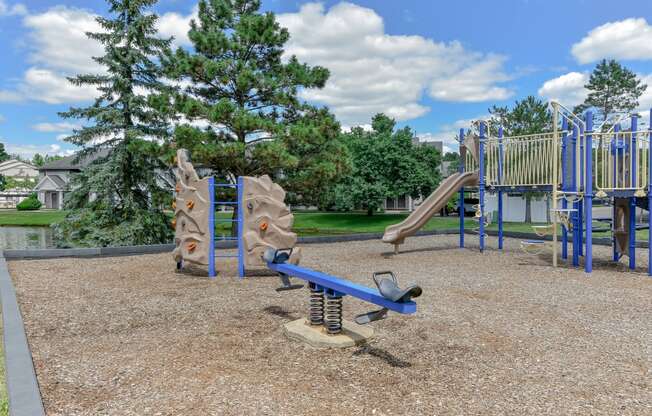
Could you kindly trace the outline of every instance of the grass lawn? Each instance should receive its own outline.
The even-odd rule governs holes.
[[[302,212],[295,212],[294,231],[303,236],[327,235],[359,233],[382,233],[387,226],[397,223],[406,218],[408,214],[376,214],[368,217],[365,213]],[[455,217],[434,217],[422,229],[427,230],[459,229],[459,219]],[[504,230],[518,232],[533,233],[532,225],[544,225],[542,224],[534,224],[514,223],[504,222]],[[468,230],[477,228],[478,223],[472,218],[468,216],[465,220],[465,226]],[[228,234],[230,223],[219,223],[217,227],[220,234]],[[647,240],[647,230],[637,231],[637,240]],[[609,232],[594,232],[595,237],[604,237],[611,236]],[[593,228],[608,228],[607,224],[595,222]],[[230,214],[219,213],[216,218],[225,219],[230,219]],[[489,225],[488,230],[497,230],[497,222]]]
[[[0,209],[0,226],[48,226],[53,223],[62,220],[66,213],[65,211],[55,210],[22,211],[18,211],[14,209]]]

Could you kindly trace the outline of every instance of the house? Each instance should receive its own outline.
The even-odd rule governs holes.
[[[70,182],[73,175],[80,172],[83,169],[99,158],[106,156],[108,151],[104,150],[78,160],[78,155],[71,156],[49,162],[38,168],[39,178],[38,182],[34,189],[37,194],[39,199],[45,208],[56,209],[62,209],[64,196],[70,189]]]
[[[40,175],[36,167],[28,163],[13,159],[11,159],[0,163],[0,175],[17,179],[24,180],[35,180]]]

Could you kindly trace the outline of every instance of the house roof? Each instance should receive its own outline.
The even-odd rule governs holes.
[[[24,166],[24,167],[36,170],[37,168],[34,166],[28,163],[14,159],[10,159],[0,163],[0,170],[6,169],[13,166],[17,165]]]
[[[57,175],[45,175],[39,180],[38,184],[34,187],[33,191],[41,191],[45,190],[50,191],[63,191],[67,190],[67,185],[65,181],[61,177]]]
[[[96,160],[103,157],[107,156],[109,152],[109,149],[102,149],[98,151],[78,160],[78,156],[77,154],[49,162],[38,168],[39,171],[50,170],[76,170],[78,171],[86,167]]]
[[[55,175],[51,174],[52,175],[46,175],[55,182],[55,184],[61,188],[66,188],[67,184],[65,180],[62,179],[59,175]]]

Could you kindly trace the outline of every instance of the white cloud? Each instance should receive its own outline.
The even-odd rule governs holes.
[[[103,49],[100,43],[87,37],[85,32],[99,32],[103,31],[96,19],[96,15],[84,10],[57,6],[43,13],[27,16],[24,20],[24,25],[31,31],[29,36],[32,42],[33,49],[30,57],[31,61],[37,65],[68,74],[85,73],[95,73],[102,71],[102,67],[91,58],[103,55]]]
[[[54,144],[32,145],[34,144],[20,144],[5,142],[6,151],[10,154],[16,154],[24,158],[30,159],[37,153],[43,155],[54,155],[67,156],[73,153],[75,151],[68,149],[62,149],[60,145]]]
[[[589,73],[571,72],[547,81],[539,88],[538,95],[547,99],[557,101],[563,105],[570,107],[577,105],[583,102],[588,94],[588,90],[583,86],[589,81]]]
[[[589,91],[583,86],[588,82],[590,75],[587,73],[571,72],[547,81],[546,81],[538,91],[539,96],[552,100],[557,101],[570,108],[585,101]],[[642,83],[649,86],[639,99],[639,107],[634,111],[642,113],[648,112],[652,105],[652,74],[636,74]]]
[[[6,121],[6,118],[4,116],[0,114],[0,123],[2,123]]]
[[[98,93],[94,86],[77,86],[70,83],[67,79],[65,75],[52,70],[33,67],[28,69],[24,76],[24,82],[19,86],[19,90],[24,96],[50,104],[57,104],[93,100]]]
[[[642,83],[648,86],[646,90],[639,99],[639,106],[638,111],[645,112],[649,115],[649,111],[652,107],[652,73],[647,75],[638,75],[639,79],[641,79]]]
[[[80,9],[57,6],[39,14],[27,15],[22,22],[29,31],[30,51],[29,61],[33,64],[24,74],[13,91],[0,91],[0,102],[13,102],[29,99],[54,104],[87,101],[96,97],[98,93],[95,87],[85,86],[79,87],[70,83],[66,78],[77,74],[100,73],[103,69],[91,57],[103,55],[103,49],[97,41],[88,39],[85,33],[101,31],[100,25],[95,21],[96,15]]]
[[[0,16],[18,16],[27,14],[27,9],[25,5],[18,3],[11,5],[7,4],[6,0],[0,0]]]
[[[472,127],[475,120],[485,120],[489,119],[489,115],[481,115],[471,119],[461,119],[457,120],[452,123],[443,125],[435,132],[431,132],[416,134],[420,141],[439,141],[443,142],[443,149],[444,153],[449,152],[457,152],[459,148],[459,144],[456,139],[459,134],[460,129],[468,129]]]
[[[652,28],[644,18],[630,18],[623,20],[604,24],[593,29],[579,42],[573,45],[571,51],[576,60],[582,64],[593,62],[605,58],[637,60],[645,60],[652,59]]]
[[[57,122],[55,123],[39,123],[32,126],[34,130],[42,132],[59,132],[57,133],[65,132],[69,132],[73,130],[83,127],[79,124],[72,123],[66,122]]]
[[[191,42],[187,35],[190,28],[190,21],[193,19],[197,19],[198,8],[196,5],[189,16],[174,12],[167,12],[160,16],[157,23],[157,28],[162,37],[166,38],[170,37],[174,37],[173,46],[190,46]]]
[[[507,98],[513,94],[510,90],[496,85],[509,79],[503,72],[504,57],[492,54],[484,54],[467,50],[458,42],[444,43],[420,36],[401,36],[385,34],[383,19],[373,10],[344,2],[325,10],[323,4],[311,3],[303,5],[299,12],[278,15],[279,23],[290,31],[291,37],[287,45],[285,57],[295,55],[301,60],[313,65],[323,65],[331,71],[331,77],[323,90],[303,90],[301,94],[304,99],[329,105],[344,125],[356,125],[368,122],[373,114],[383,112],[401,121],[418,117],[428,112],[429,108],[419,102],[426,91],[436,100],[463,102],[474,102]]]
[[[0,90],[0,102],[19,102],[23,100],[23,99],[22,95],[14,91],[2,90]]]

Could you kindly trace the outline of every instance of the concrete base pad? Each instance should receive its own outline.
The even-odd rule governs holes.
[[[361,326],[349,321],[343,320],[342,325],[342,333],[335,335],[329,335],[323,326],[311,326],[306,318],[302,318],[297,320],[284,324],[284,331],[289,338],[307,343],[316,348],[344,348],[363,344],[374,335],[373,327],[365,326]]]

